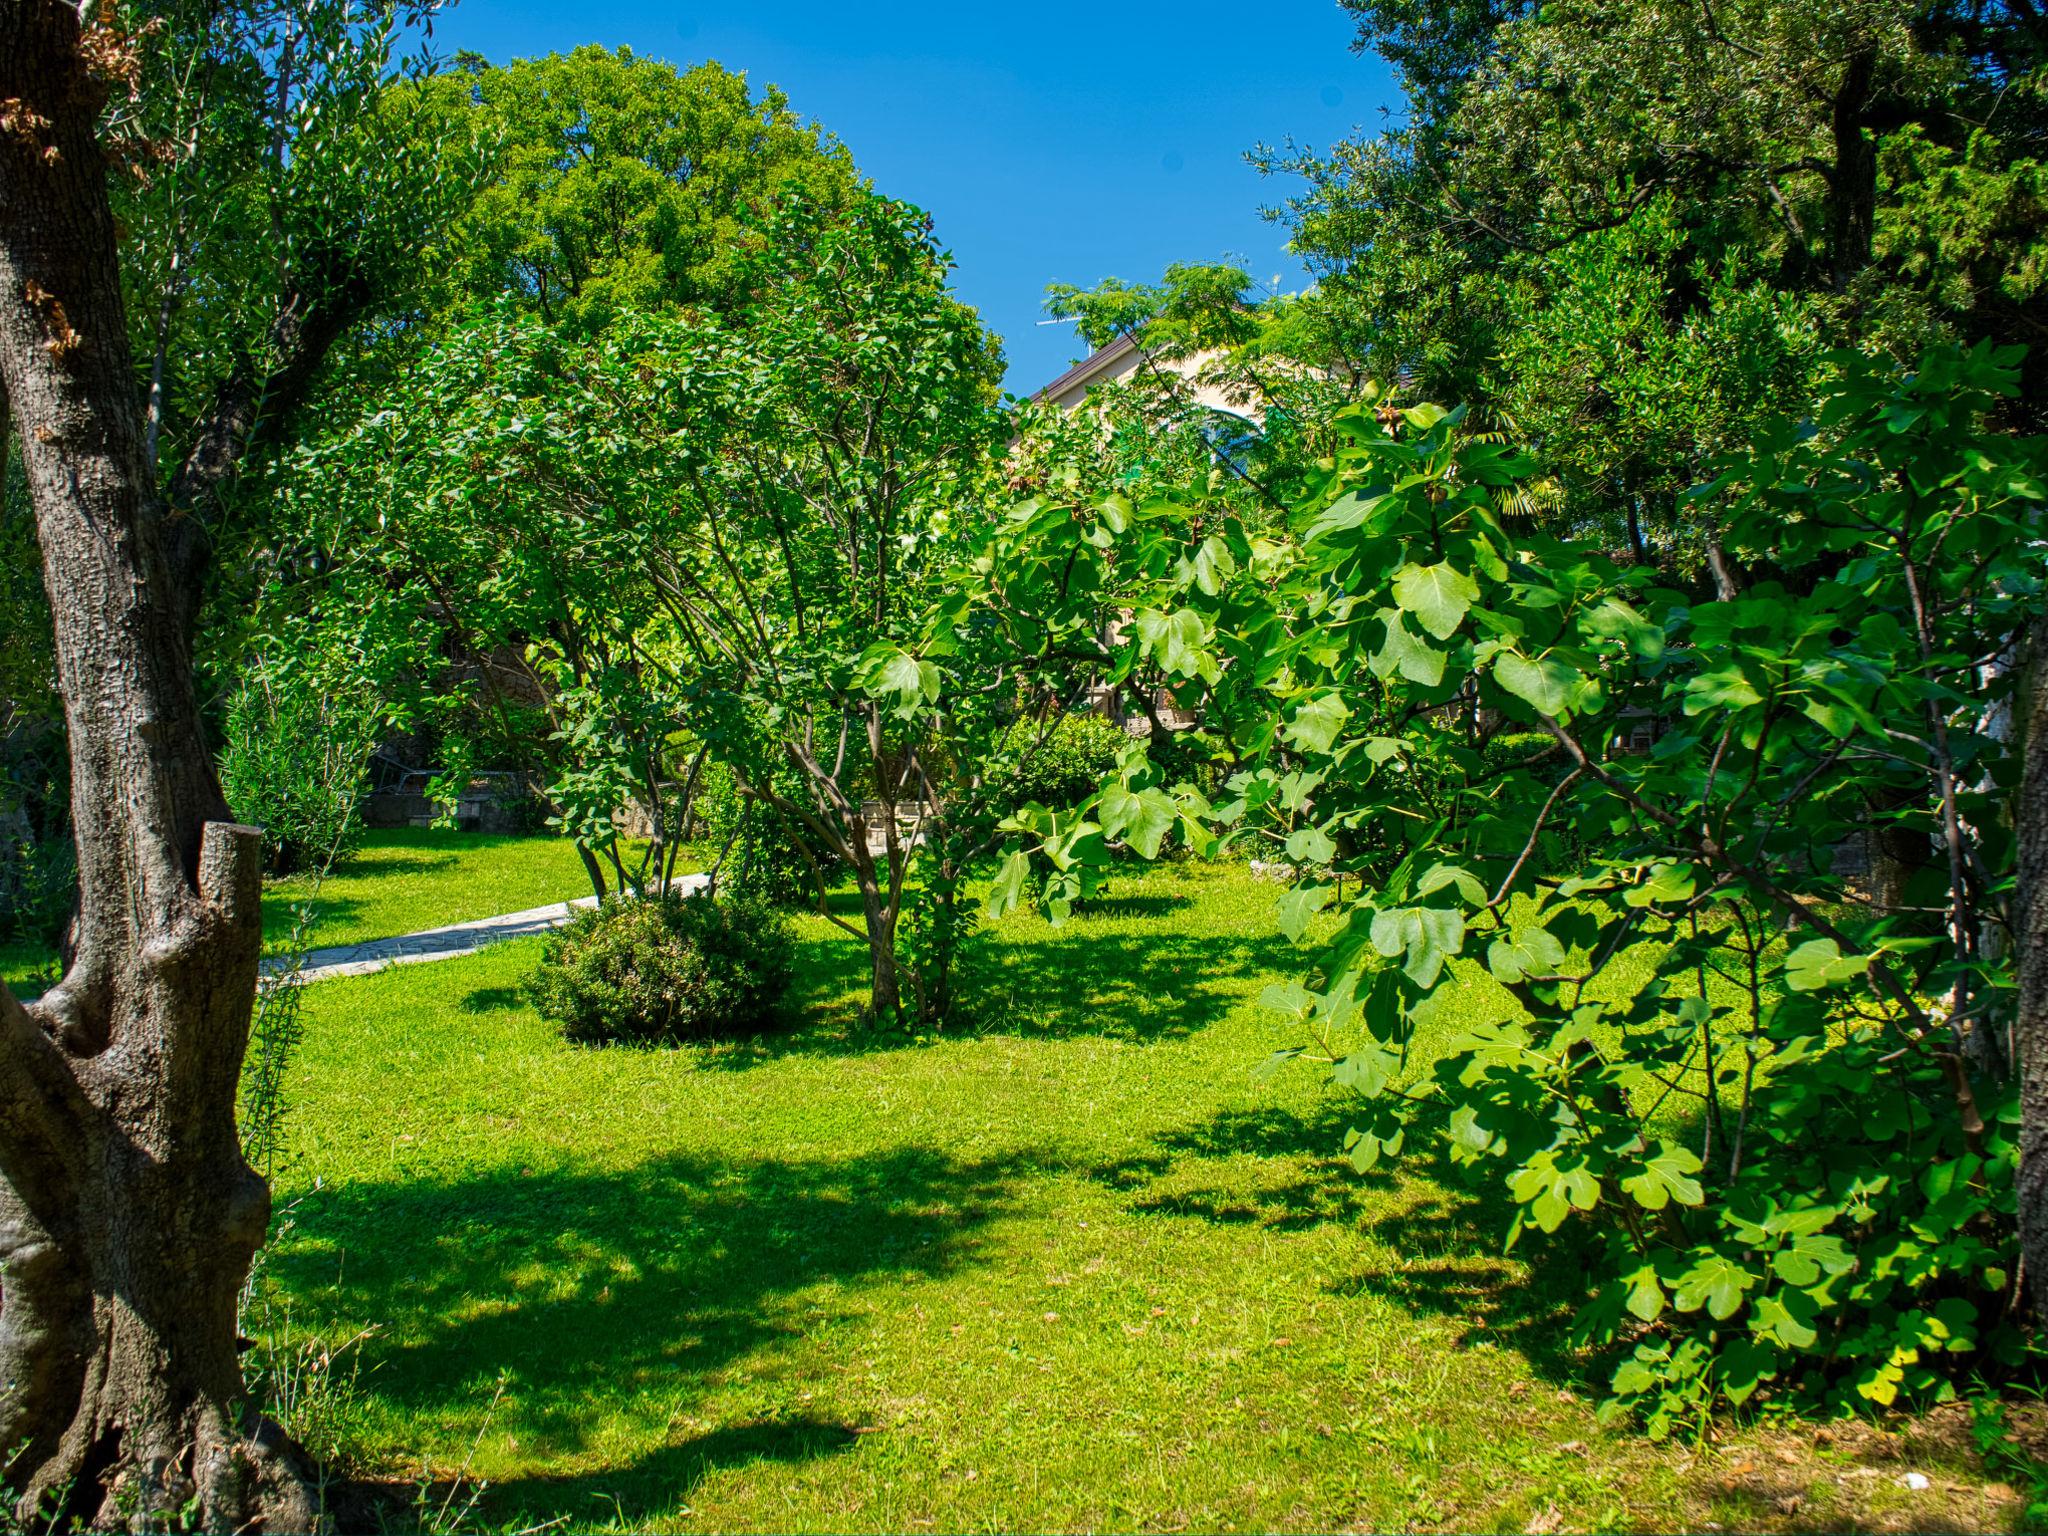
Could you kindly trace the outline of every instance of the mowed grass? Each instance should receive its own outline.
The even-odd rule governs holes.
[[[291,1148],[258,1328],[280,1359],[315,1362],[295,1426],[357,1472],[434,1486],[433,1507],[460,1510],[481,1482],[474,1526],[731,1530],[1622,1528],[2003,1525],[2006,1509],[1951,1424],[1907,1423],[1894,1432],[1728,1430],[1714,1446],[1659,1445],[1594,1423],[1598,1368],[1569,1351],[1563,1326],[1584,1273],[1566,1251],[1502,1257],[1506,1212],[1428,1157],[1361,1179],[1339,1159],[1344,1109],[1309,1068],[1257,1081],[1250,1070],[1284,1037],[1254,999],[1295,962],[1272,922],[1273,887],[1232,871],[1181,867],[1118,882],[1114,896],[1058,930],[1026,914],[996,924],[971,978],[974,1030],[914,1042],[855,1029],[861,950],[817,918],[801,922],[805,969],[790,1030],[754,1043],[662,1050],[570,1048],[520,998],[538,943],[313,987],[304,997],[307,1038],[292,1078]],[[1899,1485],[1909,1468],[1933,1479],[1926,1493]]]
[[[563,838],[400,829],[368,832],[360,849],[318,883],[303,875],[266,880],[263,906],[265,953],[276,953],[289,941],[299,907],[312,900],[315,918],[305,938],[312,948],[337,947],[522,910],[590,894],[590,884],[574,845]],[[34,996],[56,979],[56,952],[38,943],[0,944],[0,981],[22,994]]]
[[[270,880],[264,889],[265,944],[273,947],[290,932],[297,908],[311,896],[316,914],[309,941],[316,947],[340,946],[527,909],[592,893],[590,883],[573,843],[564,838],[463,833],[404,829],[369,832],[356,853],[317,884],[302,875]]]

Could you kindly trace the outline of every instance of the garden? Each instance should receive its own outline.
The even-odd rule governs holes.
[[[1253,149],[1301,287],[1216,261],[1044,292],[1089,352],[1055,387],[1022,396],[932,212],[884,192],[831,131],[743,72],[596,46],[504,61],[435,51],[438,0],[0,1],[0,1490],[27,1530],[2036,1529],[2048,1519],[2048,578],[2044,27],[2031,10],[1897,3],[1492,7],[1344,0],[1346,22],[1398,89],[1400,114],[1325,148]]]
[[[1032,913],[1002,919],[977,988],[990,1011],[962,1035],[878,1037],[858,1026],[863,959],[851,938],[805,918],[791,1025],[753,1040],[646,1051],[567,1046],[521,996],[542,940],[519,940],[473,957],[318,985],[306,997],[307,1042],[291,1082],[293,1138],[256,1331],[309,1445],[424,1498],[449,1528],[922,1529],[1073,1527],[1582,1529],[2005,1526],[2021,1511],[2007,1471],[1987,1470],[1962,1413],[1815,1429],[1766,1421],[1681,1450],[1600,1429],[1601,1380],[1569,1348],[1575,1285],[1498,1247],[1507,1212],[1432,1164],[1359,1178],[1340,1159],[1345,1105],[1309,1079],[1251,1075],[1273,1034],[1258,994],[1289,973],[1291,948],[1272,926],[1273,885],[1239,868],[1174,865],[1118,881],[1090,913],[1056,929]],[[437,835],[466,864],[503,856]]]

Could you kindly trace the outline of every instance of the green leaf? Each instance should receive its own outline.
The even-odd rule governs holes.
[[[1177,807],[1164,790],[1154,787],[1133,794],[1123,783],[1112,782],[1104,788],[1097,802],[1097,814],[1102,834],[1106,839],[1123,841],[1148,860],[1156,858],[1165,835],[1178,819]]]
[[[1455,886],[1463,898],[1471,905],[1482,906],[1487,900],[1485,888],[1475,876],[1461,867],[1439,862],[1429,868],[1417,883],[1416,894],[1424,897],[1447,886]]]
[[[1351,711],[1335,691],[1325,691],[1300,702],[1282,734],[1292,744],[1307,751],[1329,752]]]
[[[1637,908],[1647,908],[1661,903],[1684,902],[1692,899],[1697,890],[1697,868],[1688,863],[1661,863],[1652,867],[1647,878],[1639,884],[1629,888],[1623,896],[1627,905]]]
[[[1368,1041],[1362,1048],[1336,1063],[1332,1069],[1332,1080],[1342,1087],[1350,1088],[1367,1098],[1376,1097],[1382,1092],[1399,1067],[1399,1058],[1377,1041]]]
[[[1442,681],[1446,656],[1409,633],[1400,609],[1380,609],[1377,616],[1384,625],[1385,635],[1381,648],[1369,658],[1368,665],[1375,675],[1384,679],[1397,672],[1406,679],[1426,687],[1437,687]]]
[[[1599,1183],[1582,1164],[1559,1167],[1553,1153],[1545,1152],[1538,1155],[1508,1177],[1508,1187],[1515,1199],[1529,1207],[1529,1217],[1544,1233],[1554,1232],[1573,1209],[1590,1210],[1599,1202]]]
[[[1030,860],[1026,853],[1020,850],[1011,853],[1004,861],[991,884],[985,908],[987,916],[994,919],[1021,905],[1030,876]]]
[[[1377,1164],[1381,1157],[1398,1155],[1405,1140],[1405,1128],[1397,1124],[1385,1132],[1378,1128],[1362,1131],[1355,1127],[1346,1131],[1345,1146],[1354,1170],[1362,1174],[1368,1172]]]
[[[1742,709],[1762,703],[1762,696],[1733,662],[1725,662],[1688,680],[1684,693],[1683,714],[1691,716],[1717,709]]]
[[[1755,1339],[1736,1338],[1723,1345],[1717,1355],[1716,1364],[1722,1389],[1733,1403],[1740,1405],[1754,1394],[1765,1380],[1776,1377],[1776,1355],[1768,1346]]]
[[[1331,533],[1357,527],[1367,522],[1386,498],[1384,494],[1368,496],[1353,492],[1338,499],[1314,518],[1307,528],[1304,542],[1313,543]]]
[[[1658,1152],[1643,1164],[1640,1171],[1620,1181],[1622,1189],[1646,1209],[1661,1210],[1670,1202],[1691,1206],[1703,1204],[1703,1187],[1691,1176],[1702,1170],[1701,1160],[1687,1148],[1664,1140]]]
[[[1554,975],[1566,958],[1566,949],[1546,928],[1534,923],[1518,923],[1512,928],[1510,936],[1495,940],[1489,947],[1487,961],[1489,971],[1499,980],[1508,984],[1518,983],[1528,975]]]
[[[941,680],[936,666],[911,655],[900,647],[887,642],[877,642],[864,652],[856,664],[855,673],[858,684],[869,697],[881,698],[893,695],[896,701],[890,712],[900,718],[911,718],[923,705],[936,701]]]
[[[1529,703],[1542,714],[1555,717],[1563,713],[1570,697],[1570,690],[1579,680],[1579,673],[1550,655],[1533,661],[1514,651],[1501,651],[1494,660],[1494,677],[1502,688]]]
[[[1180,608],[1169,614],[1149,609],[1139,610],[1133,621],[1142,652],[1153,657],[1169,675],[1213,677],[1216,665],[1208,652],[1209,628],[1201,615],[1192,609]]]
[[[1809,992],[1833,987],[1863,974],[1870,964],[1870,956],[1843,956],[1835,939],[1821,938],[1802,943],[1787,954],[1784,963],[1785,984],[1794,991]]]
[[[1370,925],[1370,939],[1378,953],[1389,958],[1406,955],[1404,970],[1417,985],[1426,989],[1434,984],[1447,958],[1461,951],[1466,923],[1463,912],[1437,908],[1384,909],[1375,914]]]
[[[1335,894],[1333,886],[1297,884],[1288,888],[1280,897],[1277,906],[1279,928],[1291,942],[1298,942],[1314,913],[1329,905]]]
[[[1316,1002],[1316,996],[1298,982],[1271,983],[1261,992],[1258,1002],[1260,1008],[1288,1015],[1297,1019],[1305,1018]]]
[[[1414,615],[1425,631],[1442,641],[1455,634],[1472,604],[1479,599],[1480,590],[1475,580],[1446,562],[1428,566],[1408,564],[1395,573],[1392,586],[1393,596],[1402,609]]]
[[[1745,1293],[1756,1284],[1756,1276],[1723,1254],[1710,1253],[1695,1262],[1679,1279],[1673,1295],[1674,1304],[1682,1311],[1695,1311],[1703,1305],[1714,1319],[1724,1321],[1733,1316],[1741,1307]]]
[[[1639,656],[1652,661],[1664,653],[1665,635],[1663,630],[1620,599],[1609,597],[1582,620],[1587,632],[1604,638],[1622,640]]]
[[[1334,843],[1319,827],[1299,828],[1288,836],[1285,845],[1289,858],[1297,864],[1313,866],[1326,865],[1333,859],[1337,851]]]
[[[1752,1328],[1758,1335],[1793,1349],[1807,1349],[1817,1341],[1818,1302],[1800,1291],[1784,1288],[1759,1298],[1754,1305]]]
[[[1666,1293],[1654,1265],[1644,1264],[1636,1269],[1620,1277],[1620,1283],[1627,1287],[1626,1305],[1629,1312],[1644,1322],[1653,1322],[1664,1312],[1667,1302]]]
[[[1189,564],[1189,574],[1198,588],[1206,595],[1214,597],[1220,593],[1222,584],[1235,570],[1236,562],[1221,536],[1210,535],[1197,549]]]

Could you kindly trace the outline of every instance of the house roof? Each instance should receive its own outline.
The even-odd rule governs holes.
[[[1051,398],[1093,382],[1096,377],[1137,349],[1137,342],[1126,332],[1090,355],[1035,392],[1030,398],[1035,401]]]

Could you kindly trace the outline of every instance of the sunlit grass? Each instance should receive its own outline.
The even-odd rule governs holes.
[[[312,897],[315,918],[305,938],[312,948],[342,946],[539,906],[591,893],[591,887],[573,843],[558,837],[494,835],[401,829],[369,832],[359,850],[317,884],[307,875],[272,879],[265,883],[263,910],[266,951],[276,951],[291,932],[300,906]],[[13,988],[37,993],[54,977],[55,953],[44,945],[0,944],[0,978]]]
[[[591,893],[591,886],[574,845],[564,838],[460,833],[400,829],[368,833],[362,847],[318,884],[311,942],[316,947],[338,946],[527,909]],[[266,882],[264,906],[266,942],[273,945],[290,930],[295,909],[314,889],[309,877],[293,876]]]
[[[1723,1488],[1699,1453],[1595,1427],[1593,1367],[1569,1351],[1563,1325],[1584,1273],[1555,1250],[1543,1269],[1499,1252],[1507,1215],[1428,1156],[1361,1179],[1337,1158],[1345,1112],[1310,1068],[1255,1081],[1249,1070],[1288,1034],[1255,998],[1297,959],[1272,926],[1273,887],[1231,871],[1182,867],[1117,882],[1112,898],[1061,929],[1021,914],[994,926],[970,972],[971,1026],[919,1042],[858,1029],[859,948],[816,917],[801,920],[805,967],[790,1029],[760,1041],[663,1050],[567,1047],[524,1004],[517,986],[539,947],[525,940],[471,958],[320,985],[309,993],[280,1206],[292,1226],[270,1257],[272,1323],[333,1344],[361,1335],[319,1411],[323,1448],[395,1480],[485,1478],[481,1523],[682,1529],[1479,1528],[1679,1527],[1712,1517],[1750,1527],[1780,1519],[1769,1504]],[[1848,1524],[1907,1496],[1804,1467],[1796,1475],[1807,1515]],[[1952,1458],[1943,1479],[1983,1478]]]

